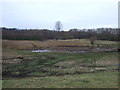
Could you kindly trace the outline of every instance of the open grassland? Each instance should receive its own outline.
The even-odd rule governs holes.
[[[2,52],[2,65],[3,71],[2,69],[3,79],[3,88],[118,88],[118,78],[119,64],[118,59],[119,53],[117,52],[107,51],[106,53],[105,48],[106,50],[113,49],[117,49],[119,45],[119,42],[96,40],[94,45],[94,49],[92,48],[94,50],[98,52],[93,52],[91,51],[83,53],[79,53],[79,51],[87,51],[91,46],[90,41],[87,39],[73,39],[71,40],[57,40],[37,41],[25,41],[19,40],[21,41],[11,40],[2,40],[3,49]],[[62,50],[63,52],[41,52],[43,53],[37,52],[33,52],[31,51],[35,49],[41,49],[54,50],[58,51]],[[67,53],[64,51],[70,51]],[[101,50],[102,52],[99,51]]]
[[[3,48],[12,49],[17,49],[22,50],[20,49],[24,50],[39,49],[45,48],[60,47],[90,47],[91,45],[89,40],[87,39],[71,39],[73,40],[69,39],[71,40],[54,40],[40,41],[26,41],[18,40],[20,41],[14,40],[2,40]],[[107,47],[117,48],[118,46],[118,42],[112,41],[106,41],[96,40],[95,43],[95,47],[105,47],[109,48]]]
[[[93,53],[95,52],[83,53],[62,53],[54,52],[38,53],[34,53],[30,51],[32,50],[23,50],[5,49],[4,47],[3,52],[3,62],[2,60],[3,66],[3,88],[118,88],[118,52],[101,52]],[[66,42],[68,41],[64,41],[62,42]],[[75,42],[77,41],[72,40]],[[57,41],[60,42],[62,41]]]
[[[80,74],[73,75],[59,76],[54,76],[38,77],[31,77],[20,79],[3,80],[3,88],[118,88],[118,72],[102,72],[100,73],[96,73]]]

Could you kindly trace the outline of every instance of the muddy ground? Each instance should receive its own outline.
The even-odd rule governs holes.
[[[72,47],[68,46],[70,47],[57,47],[45,48],[37,49],[40,50],[50,50],[47,52],[59,52],[72,53],[81,53],[94,52],[118,52],[118,49],[116,48],[112,48],[98,47],[93,47],[95,48],[87,47],[76,47],[70,46]],[[36,50],[36,52],[37,52],[37,51]],[[38,52],[39,52],[39,51],[38,50]]]

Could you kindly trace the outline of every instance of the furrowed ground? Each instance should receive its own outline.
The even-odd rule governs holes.
[[[118,52],[110,51],[115,49],[119,46],[117,42],[105,41],[96,41],[95,48],[110,50],[107,52],[106,50],[105,52],[102,50],[100,51],[80,53],[78,52],[74,52],[72,51],[79,50],[86,50],[90,48],[90,44],[88,40],[84,39],[80,40],[64,40],[42,41],[44,42],[36,41],[17,41],[3,40],[3,45],[7,45],[3,47],[3,61],[2,59],[3,69],[2,73],[3,75],[3,88],[55,88],[118,88],[118,69],[119,71],[118,65],[119,67],[118,58]],[[37,52],[35,53],[30,50],[37,49],[45,49],[56,50],[60,51],[59,48],[63,51],[61,52],[41,52],[43,53]],[[27,47],[31,44],[32,42],[31,47]],[[63,52],[67,50],[68,52]],[[15,47],[12,46],[14,45]],[[22,48],[17,48],[20,47]]]

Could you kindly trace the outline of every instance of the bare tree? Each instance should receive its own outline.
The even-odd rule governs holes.
[[[62,25],[60,21],[57,21],[55,24],[55,28],[58,32],[56,34],[57,38],[56,36],[56,40],[59,39],[63,38],[61,37],[61,33],[60,30],[62,29]]]
[[[55,29],[58,31],[60,31],[62,29],[62,25],[60,21],[57,21],[55,25]]]

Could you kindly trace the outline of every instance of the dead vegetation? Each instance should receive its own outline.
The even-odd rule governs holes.
[[[22,40],[24,41],[20,40],[19,41],[17,40],[2,40],[2,47],[7,49],[11,49],[26,50],[41,49],[46,48],[61,47],[68,47],[72,48],[76,47],[74,48],[79,47],[90,47],[91,45],[90,41],[87,39],[79,39],[81,40],[77,39],[72,39],[70,40],[54,40],[40,41],[30,41]],[[97,40],[94,42],[94,46],[97,47],[99,46],[97,45],[101,46],[105,46],[105,44],[107,48],[109,46],[107,45],[117,44],[117,42],[107,41],[103,41]]]
[[[2,41],[3,45],[3,48],[12,49],[38,49],[42,48],[55,47],[74,47],[85,46],[89,46],[89,44],[85,42],[86,43],[82,43],[77,41],[65,41],[57,40],[59,41],[54,40],[42,41],[22,41],[8,40],[4,40]]]

